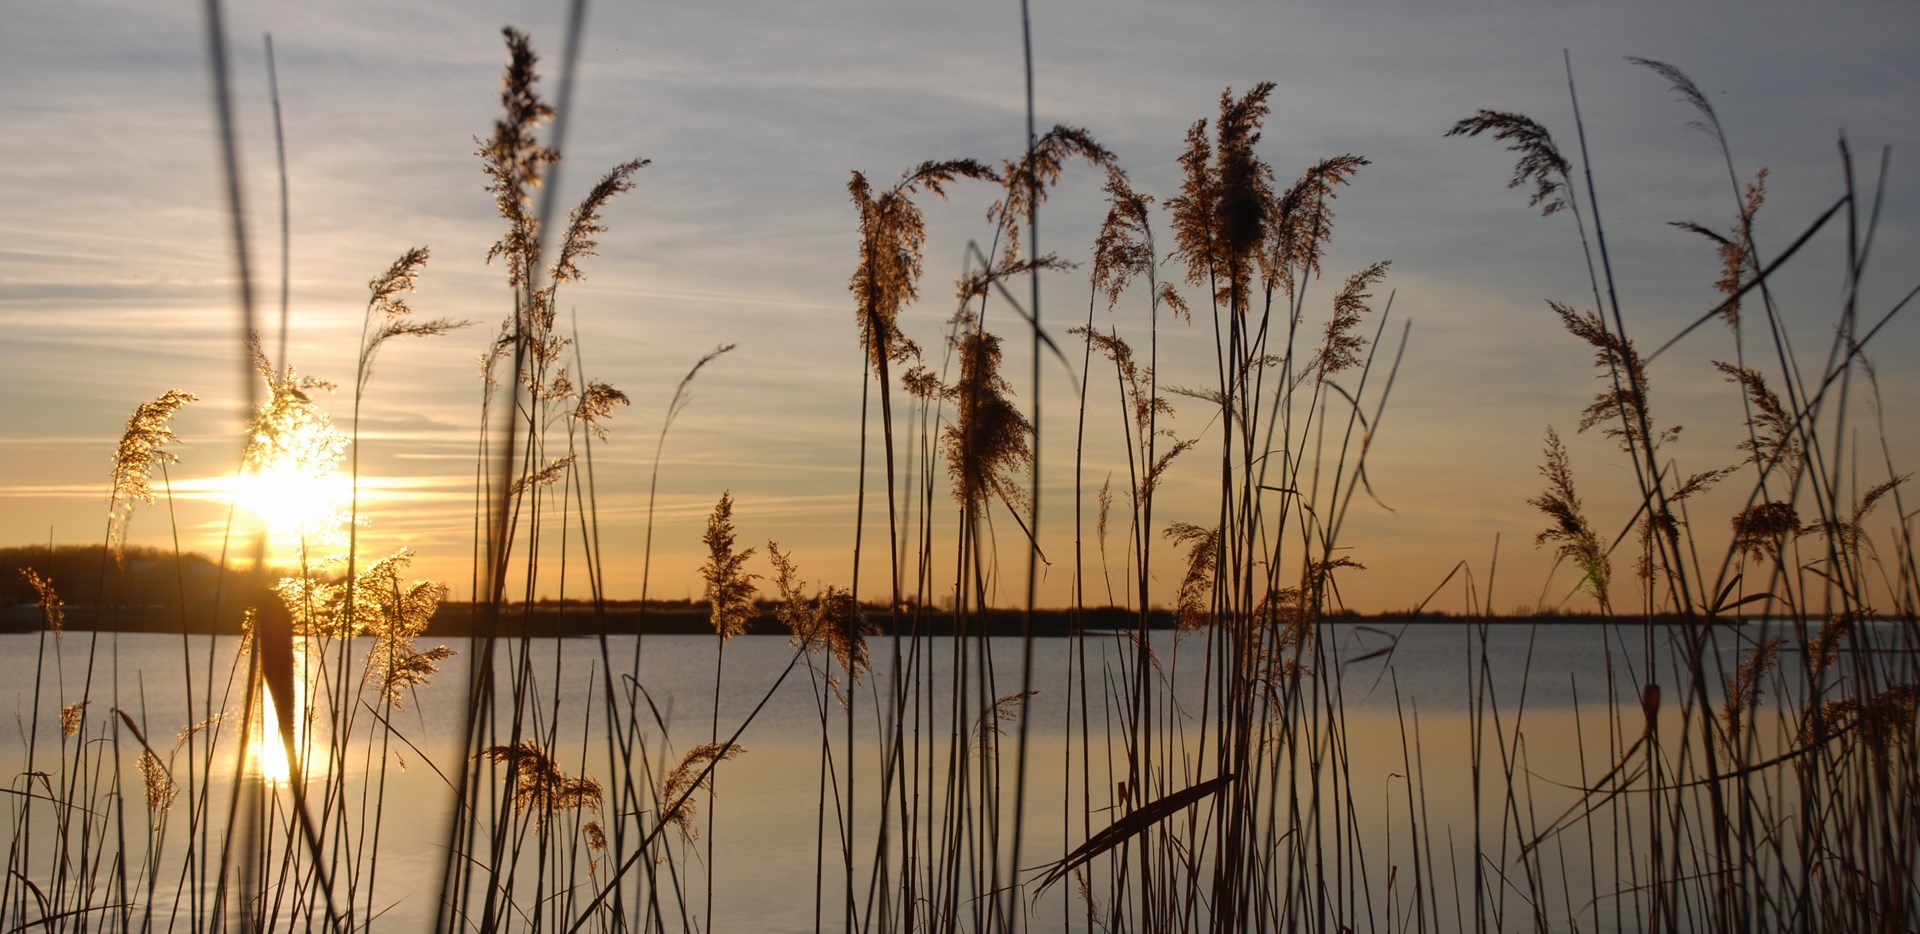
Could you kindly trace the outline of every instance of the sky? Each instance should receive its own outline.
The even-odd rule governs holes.
[[[1635,508],[1631,468],[1609,440],[1574,430],[1596,384],[1589,349],[1562,331],[1546,300],[1593,305],[1573,218],[1542,217],[1506,186],[1512,157],[1491,141],[1444,138],[1448,126],[1484,107],[1532,115],[1577,153],[1566,61],[1575,79],[1593,179],[1626,327],[1644,349],[1665,342],[1717,302],[1712,244],[1670,221],[1729,227],[1736,210],[1725,163],[1662,78],[1624,57],[1662,60],[1688,73],[1716,108],[1741,178],[1769,169],[1757,240],[1774,257],[1846,189],[1836,142],[1845,133],[1863,189],[1893,153],[1858,309],[1876,321],[1912,288],[1920,237],[1920,8],[1895,3],[1346,3],[1033,0],[1031,12],[1035,122],[1082,127],[1115,153],[1139,190],[1162,200],[1177,193],[1186,128],[1216,113],[1222,90],[1276,82],[1259,152],[1284,184],[1326,156],[1353,153],[1371,161],[1340,194],[1324,278],[1309,286],[1305,328],[1319,329],[1338,282],[1373,261],[1392,261],[1366,325],[1370,334],[1392,293],[1387,350],[1405,352],[1366,455],[1372,495],[1355,497],[1339,543],[1364,569],[1340,573],[1344,602],[1367,611],[1430,605],[1460,612],[1475,598],[1500,611],[1563,602],[1579,577],[1537,547],[1540,449],[1550,424],[1566,439],[1581,492],[1599,527],[1624,527]],[[863,373],[850,292],[858,232],[845,184],[856,169],[882,185],[925,159],[1011,160],[1025,146],[1025,95],[1019,6],[864,0],[595,5],[588,12],[556,195],[571,205],[604,169],[632,157],[652,160],[606,212],[600,250],[558,300],[586,372],[631,396],[591,455],[609,596],[639,596],[655,453],[670,396],[693,362],[720,344],[738,345],[702,370],[659,455],[648,586],[653,597],[698,597],[706,514],[730,491],[741,545],[778,540],[811,582],[850,583],[859,477]],[[240,460],[244,398],[240,319],[199,5],[5,0],[0,38],[0,329],[0,545],[101,541],[113,451],[131,410],[174,387],[200,396],[177,416],[171,497],[134,513],[132,542],[217,552],[228,518],[219,490]],[[360,421],[365,549],[413,549],[413,571],[472,594],[474,448],[481,418],[477,359],[512,306],[502,267],[484,261],[501,228],[473,150],[497,113],[503,25],[532,35],[549,98],[557,94],[565,4],[401,2],[234,3],[226,11],[251,253],[269,348],[279,341],[278,177],[262,35],[272,34],[285,137],[290,226],[288,360],[300,373],[351,385],[368,281],[411,246],[433,253],[409,301],[419,316],[474,321],[466,330],[382,349]],[[1897,314],[1866,349],[1879,374],[1879,406],[1856,384],[1847,425],[1829,425],[1850,490],[1877,482],[1917,461],[1920,322]],[[1731,333],[1717,324],[1699,330],[1651,364],[1654,418],[1687,427],[1669,453],[1682,474],[1737,463],[1741,399],[1710,365],[1733,356]],[[1071,600],[1077,348],[1041,366],[1043,605]],[[962,184],[927,209],[926,276],[901,328],[937,354],[969,242],[989,239],[993,185]],[[1817,375],[1844,299],[1844,225],[1832,223],[1774,281],[1801,370]],[[1104,212],[1100,173],[1072,164],[1039,216],[1040,246],[1084,265]],[[1095,379],[1080,496],[1089,517],[1103,479],[1124,483],[1115,401]],[[1205,317],[1161,325],[1162,384],[1197,387],[1211,381],[1214,342]],[[1197,454],[1174,463],[1155,520],[1212,524],[1218,470]],[[1044,279],[1041,326],[1058,343],[1089,314],[1085,265]],[[1693,503],[1690,519],[1711,574],[1746,490],[1735,484]],[[995,602],[1017,606],[1024,591],[1020,530],[998,510]],[[1007,371],[1023,408],[1035,399],[1026,339],[1004,304],[987,321],[1007,338]],[[1173,435],[1217,445],[1218,426],[1199,399],[1174,396]],[[1094,320],[1144,343],[1145,296],[1134,292]],[[1172,547],[1157,545],[1155,601],[1168,601],[1182,574]],[[871,520],[862,595],[884,578],[884,525]],[[537,588],[543,596],[584,592],[553,569]],[[350,393],[318,397],[345,428]],[[1090,602],[1105,603],[1101,569],[1089,568]]]

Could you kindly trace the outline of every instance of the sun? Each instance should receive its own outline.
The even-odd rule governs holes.
[[[278,373],[258,357],[258,369],[265,379],[269,397],[252,419],[242,468],[229,479],[237,506],[256,521],[268,539],[270,550],[300,556],[340,543],[350,522],[351,480],[338,472],[351,443],[313,399],[312,391],[329,384],[296,376],[291,368]]]
[[[262,469],[244,470],[232,476],[229,481],[236,505],[264,531],[274,546],[304,550],[337,537],[345,522],[351,499],[351,483],[349,478],[331,470],[318,471],[291,464],[271,464]]]

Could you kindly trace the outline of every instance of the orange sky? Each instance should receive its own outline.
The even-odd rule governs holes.
[[[1443,139],[1445,128],[1483,106],[1530,114],[1577,148],[1560,49],[1570,49],[1622,311],[1641,347],[1659,346],[1717,301],[1712,244],[1668,222],[1727,227],[1735,207],[1719,153],[1658,76],[1621,60],[1629,54],[1673,62],[1700,84],[1723,121],[1740,177],[1771,170],[1757,237],[1775,256],[1844,190],[1833,140],[1846,131],[1862,187],[1872,184],[1882,145],[1895,150],[1859,309],[1876,322],[1910,290],[1920,190],[1905,162],[1920,133],[1915,13],[1881,5],[1760,5],[1740,17],[1620,3],[1541,12],[1532,4],[1034,4],[1037,123],[1080,125],[1114,152],[1139,189],[1162,200],[1179,193],[1178,155],[1188,125],[1215,114],[1221,88],[1278,82],[1260,151],[1283,185],[1321,158],[1351,152],[1372,160],[1341,193],[1324,277],[1309,287],[1302,333],[1316,342],[1339,281],[1372,261],[1393,261],[1362,328],[1370,336],[1392,292],[1391,351],[1412,325],[1393,395],[1365,455],[1372,496],[1355,496],[1340,541],[1367,570],[1342,572],[1341,595],[1361,610],[1401,609],[1422,600],[1463,560],[1495,610],[1561,602],[1578,578],[1534,547],[1541,443],[1550,424],[1567,440],[1590,516],[1611,535],[1633,517],[1632,475],[1609,440],[1573,431],[1597,383],[1589,350],[1561,331],[1545,300],[1593,305],[1572,217],[1541,217],[1505,185],[1512,157],[1489,140]],[[584,45],[559,197],[571,204],[604,168],[634,156],[654,160],[608,210],[599,253],[559,300],[586,371],[632,396],[591,456],[609,594],[638,595],[655,446],[674,385],[703,352],[738,343],[701,373],[660,457],[650,587],[656,597],[698,596],[703,519],[723,491],[732,491],[741,544],[779,540],[811,581],[850,582],[863,380],[850,294],[857,230],[844,185],[853,169],[884,185],[925,158],[1013,159],[1024,140],[1018,16],[980,21],[936,5],[836,2],[664,10],[596,9]],[[199,24],[190,12],[130,3],[17,9],[0,41],[0,110],[9,118],[0,183],[0,439],[0,542],[97,542],[103,530],[110,454],[132,407],[176,386],[202,397],[178,416],[173,501],[134,515],[133,541],[215,551],[226,519],[215,492],[239,460],[242,357]],[[360,424],[366,548],[416,550],[415,569],[470,593],[479,355],[512,305],[502,269],[483,260],[500,227],[471,149],[496,116],[502,22],[531,31],[554,91],[563,27],[547,5],[422,3],[317,9],[272,2],[233,11],[236,87],[257,285],[271,322],[278,312],[277,184],[260,33],[273,32],[285,120],[291,213],[289,361],[302,372],[350,385],[367,281],[412,245],[434,254],[410,300],[418,315],[475,321],[452,335],[384,348]],[[1070,599],[1080,349],[1064,330],[1087,319],[1086,266],[1045,278],[1042,325],[1068,358],[1041,366],[1043,604]],[[1655,420],[1687,427],[1669,451],[1682,475],[1738,462],[1742,402],[1710,365],[1735,353],[1729,332],[1713,323],[1657,359],[1650,370]],[[1915,463],[1913,356],[1920,332],[1907,313],[1873,337],[1882,408],[1853,382],[1846,421],[1822,424],[1846,498],[1886,478],[1878,416],[1897,472]],[[997,187],[969,182],[927,208],[926,277],[901,327],[938,359],[968,241],[986,241]],[[1169,600],[1181,573],[1161,526],[1216,521],[1218,426],[1205,401],[1176,394],[1166,428],[1200,444],[1173,465],[1156,508],[1156,600]],[[1775,291],[1803,380],[1818,380],[1841,305],[1844,237],[1838,220],[1792,260]],[[1099,173],[1073,163],[1040,214],[1041,247],[1083,265],[1104,212]],[[1095,364],[1081,492],[1090,555],[1096,490],[1126,476],[1110,371]],[[1201,290],[1184,290],[1199,314],[1160,330],[1163,386],[1216,386],[1213,336]],[[1747,479],[1689,503],[1705,577],[1715,577]],[[1024,410],[1035,400],[1026,341],[1007,304],[993,303],[987,324],[1007,337],[1006,373]],[[998,510],[996,603],[1019,603],[1025,574],[1020,530]],[[1146,295],[1138,289],[1093,319],[1143,347]],[[954,519],[941,467],[934,566],[949,585]],[[884,525],[871,523],[862,592],[884,573]],[[1753,360],[1780,383],[1781,361],[1752,333]],[[318,398],[344,429],[352,402],[347,391]],[[1459,576],[1433,605],[1467,608]],[[1174,241],[1158,206],[1153,217],[1163,259]],[[1098,563],[1088,569],[1090,600],[1107,602]],[[1887,508],[1874,529],[1885,544],[1898,518]],[[1614,559],[1628,599],[1629,548]],[[557,555],[540,593],[560,592]]]

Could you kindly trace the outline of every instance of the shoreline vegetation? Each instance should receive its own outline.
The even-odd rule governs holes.
[[[111,582],[101,588],[101,546],[59,546],[51,560],[45,548],[0,548],[0,633],[31,633],[44,627],[43,614],[31,591],[21,586],[23,568],[54,568],[41,574],[61,593],[113,595],[105,605],[66,602],[64,626],[67,631],[239,635],[242,610],[266,601],[271,592],[216,594],[217,565],[202,554],[183,555],[176,573],[173,553],[128,549],[122,571],[104,563]],[[504,604],[500,609],[501,626],[519,638],[576,638],[600,635],[712,635],[711,608],[707,601],[686,599],[606,600],[543,599]],[[1585,610],[1519,608],[1507,613],[1464,613],[1426,608],[1376,611],[1329,610],[1320,615],[1326,623],[1397,625],[1622,625],[1681,626],[1684,614],[1666,613],[1623,619]],[[1106,633],[1139,627],[1142,614],[1128,606],[1038,607],[1032,613],[1032,635],[1037,638],[1069,638],[1079,632]],[[442,600],[422,632],[422,637],[463,638],[473,636],[486,607],[472,602]],[[981,635],[1019,638],[1026,613],[1011,609],[978,611],[966,624]],[[919,637],[951,637],[956,629],[952,610],[908,604],[901,615],[916,621]],[[775,601],[757,600],[740,635],[792,637]],[[1782,617],[1750,612],[1723,614],[1714,623],[1731,626],[1759,626]],[[1148,630],[1179,629],[1175,608],[1155,607],[1145,617]],[[888,617],[886,604],[862,600],[861,611],[870,621]],[[1861,615],[1861,622],[1899,622],[1898,614]],[[228,589],[247,578],[243,572],[231,571],[223,578]],[[195,581],[182,591],[180,577]]]
[[[1488,637],[1494,617],[1347,615],[1341,591],[1363,567],[1341,535],[1351,507],[1374,500],[1366,469],[1412,329],[1396,324],[1383,259],[1320,282],[1337,196],[1369,160],[1339,153],[1282,176],[1258,148],[1275,84],[1228,91],[1186,131],[1178,192],[1146,196],[1087,130],[1056,125],[1008,161],[929,160],[892,177],[850,172],[849,301],[864,398],[844,430],[862,446],[850,580],[810,579],[775,540],[739,540],[731,491],[713,490],[699,601],[655,601],[652,484],[637,602],[608,601],[593,457],[629,396],[590,375],[557,316],[607,230],[601,211],[648,163],[615,164],[569,213],[552,192],[568,102],[542,97],[531,39],[509,27],[499,118],[476,152],[505,229],[487,256],[506,276],[477,394],[472,604],[410,574],[411,550],[368,555],[358,536],[362,406],[384,341],[450,332],[466,321],[413,319],[406,299],[429,254],[413,247],[371,283],[345,431],[314,400],[324,381],[267,358],[257,335],[218,2],[209,15],[253,417],[239,475],[269,508],[222,560],[122,547],[134,505],[172,509],[152,478],[173,461],[170,415],[196,397],[176,389],[136,409],[117,453],[105,547],[18,549],[4,604],[39,612],[38,655],[22,652],[15,684],[30,685],[0,911],[18,929],[364,930],[408,893],[429,892],[437,930],[694,931],[731,929],[724,861],[769,843],[713,821],[758,762],[739,742],[776,696],[804,695],[792,736],[818,764],[790,771],[814,840],[789,840],[790,875],[813,880],[813,931],[1024,933],[1043,906],[1066,931],[1420,930],[1903,930],[1920,919],[1920,560],[1868,344],[1904,305],[1864,308],[1858,288],[1879,219],[1879,191],[1858,191],[1843,141],[1844,193],[1785,250],[1763,256],[1754,229],[1767,174],[1738,175],[1709,100],[1672,65],[1632,59],[1665,79],[1726,157],[1734,226],[1682,225],[1715,245],[1722,302],[1648,355],[1630,338],[1616,277],[1575,102],[1573,151],[1525,115],[1481,109],[1446,135],[1493,138],[1518,157],[1509,184],[1578,239],[1593,307],[1546,301],[1560,328],[1591,349],[1598,392],[1577,418],[1625,469],[1628,509],[1577,493],[1572,453],[1549,425],[1535,499],[1558,591],[1593,612],[1514,619],[1605,627],[1589,672],[1548,671]],[[1373,652],[1394,717],[1352,716],[1339,639],[1345,624],[1475,624],[1463,633],[1464,736],[1445,737],[1400,690],[1395,641]],[[1084,314],[1041,316],[1039,279],[1073,265],[1038,246],[1038,207],[1066,168],[1104,174],[1109,210],[1092,251]],[[698,686],[701,736],[671,735],[643,683],[642,639],[534,651],[535,636],[604,634],[624,620],[713,639],[710,723],[705,669],[678,672]],[[1724,417],[1746,440],[1705,451],[1653,406],[1648,379],[1666,348],[1713,322]],[[185,723],[136,723],[116,639],[60,640],[61,626],[160,624],[179,636]],[[944,326],[902,317],[918,298],[928,221],[916,202],[962,192],[992,205]],[[1826,356],[1793,345],[1770,279],[1831,221],[1847,287]],[[412,743],[392,724],[426,692],[447,699],[460,727],[431,769],[444,788],[445,824],[422,825],[387,795]],[[1040,387],[1048,355],[1077,358],[1079,408],[1044,422],[1048,438],[1074,437],[1072,465],[1050,456],[1042,485]],[[768,627],[770,614],[793,648],[766,685],[727,684],[729,639]],[[1573,754],[1537,761],[1538,697],[1565,678],[1577,712]],[[1055,627],[1117,635],[1055,645],[1068,674],[1035,706],[1034,638]],[[1201,389],[1160,382],[1175,337],[1215,371]],[[1037,607],[1042,541],[1075,590],[1071,610]],[[696,361],[664,405],[651,481],[690,382],[727,344]],[[1156,501],[1170,470],[1200,478],[1201,503]],[[197,619],[245,630],[231,647],[186,637]],[[350,482],[346,503],[312,495],[338,467]],[[1457,588],[1484,614],[1478,574],[1462,560]],[[1373,752],[1391,759],[1387,784],[1355,763]],[[1119,465],[1094,495],[1098,444]],[[562,713],[560,684],[584,691],[586,710]],[[1731,517],[1703,490],[1745,490]],[[982,636],[1022,635],[1018,663]],[[1088,606],[1102,576],[1121,609]],[[1148,631],[1181,630],[1163,660]],[[1028,741],[1037,717],[1064,745]]]

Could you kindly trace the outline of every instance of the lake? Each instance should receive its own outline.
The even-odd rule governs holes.
[[[1392,929],[1471,923],[1476,828],[1487,853],[1485,866],[1513,868],[1522,842],[1553,826],[1646,728],[1639,699],[1652,660],[1653,680],[1668,687],[1659,713],[1660,748],[1673,757],[1697,721],[1682,721],[1681,656],[1666,632],[1629,626],[1423,624],[1397,627],[1363,621],[1325,624],[1313,676],[1300,680],[1318,724],[1275,725],[1261,765],[1272,777],[1311,769],[1310,759],[1341,773],[1321,805],[1311,842],[1289,841],[1329,860],[1360,863],[1340,870],[1333,887],[1351,889],[1345,910]],[[847,770],[847,708],[824,699],[821,658],[802,657],[783,638],[742,637],[727,645],[710,636],[609,636],[617,684],[636,683],[646,761],[632,770],[656,782],[683,751],[744,726],[742,753],[717,767],[710,826],[706,799],[698,796],[700,844],[674,843],[665,926],[767,932],[842,928],[847,884],[838,828]],[[1012,699],[1022,688],[1020,639],[995,638],[961,652],[949,637],[926,640],[917,658],[903,640],[913,690],[902,788],[914,788],[913,815],[936,812],[941,779],[961,747],[1000,775],[1001,800],[975,803],[1010,826],[1018,740],[1025,725],[1021,922],[1046,931],[1086,928],[1085,904],[1071,882],[1034,892],[1040,870],[1143,801],[1120,797],[1129,711],[1118,687],[1137,655],[1125,635],[1034,641],[1025,714]],[[232,637],[70,633],[57,642],[37,635],[0,635],[0,698],[13,711],[17,735],[1,749],[19,864],[48,889],[53,809],[38,801],[30,823],[19,791],[75,787],[101,814],[116,779],[130,803],[121,822],[98,821],[93,847],[113,847],[123,838],[136,883],[134,923],[151,907],[157,927],[196,910],[195,895],[205,896],[202,880],[181,880],[189,833],[174,823],[149,850],[138,758],[142,747],[114,710],[124,711],[163,759],[179,731],[206,718],[209,673],[216,692],[226,689],[240,642]],[[360,916],[379,912],[378,928],[416,930],[430,923],[460,762],[464,687],[475,649],[461,638],[431,683],[387,715],[390,733],[357,707],[344,784],[349,808],[366,825],[365,799],[381,806],[377,849],[349,834],[363,861],[378,858],[354,898]],[[1536,909],[1555,927],[1641,925],[1649,905],[1630,893],[1648,836],[1633,829],[1648,820],[1641,791],[1616,798],[1594,821],[1551,836],[1538,859],[1541,879],[1482,883],[1482,911],[1528,927]],[[543,736],[566,776],[597,776],[611,785],[600,642],[589,637],[499,644],[503,693],[517,670],[527,678],[522,734]],[[1156,630],[1152,734],[1160,749],[1162,795],[1213,777],[1208,744],[1218,737],[1204,685],[1209,672],[1205,636]],[[874,789],[887,746],[877,713],[892,689],[896,643],[869,640],[873,669],[851,691],[855,902],[865,916],[875,896],[868,892],[883,803],[859,788]],[[1729,631],[1717,637],[1706,680],[1719,704],[1740,651],[1766,635],[1789,635],[1783,662],[1767,682],[1756,721],[1801,701],[1797,639],[1780,626]],[[612,868],[582,848],[581,819],[555,818],[553,879],[573,879],[569,896],[550,899],[553,914],[580,910]],[[205,811],[223,825],[231,799],[241,716],[238,688],[211,709],[225,711]],[[84,696],[89,648],[95,650],[83,746],[60,742],[60,708]],[[1759,731],[1748,761],[1786,749],[1785,727]],[[11,879],[3,912],[32,914],[32,897]],[[95,879],[89,905],[117,902],[111,881]],[[513,730],[504,711],[494,717],[494,740],[504,746]],[[339,670],[331,657],[309,661],[323,683]],[[191,780],[181,752],[170,769],[183,793]],[[349,685],[372,639],[354,640]],[[1790,775],[1764,787],[1790,798]],[[545,834],[522,835],[529,859]],[[822,772],[823,725],[832,772]],[[711,846],[712,912],[705,907]],[[1896,637],[1893,627],[1875,629],[1879,643]],[[816,868],[816,841],[825,835],[825,857]]]

